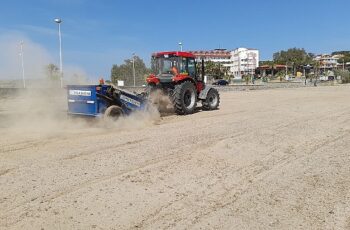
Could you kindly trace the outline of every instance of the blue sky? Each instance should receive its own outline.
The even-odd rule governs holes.
[[[42,46],[53,58],[54,62],[58,63],[58,52],[57,25],[52,21],[56,17],[62,18],[63,46],[63,53],[64,65],[80,66],[92,79],[101,76],[109,77],[112,64],[120,64],[134,52],[149,63],[149,57],[152,52],[178,49],[178,42],[182,41],[184,45],[184,50],[197,50],[221,48],[233,49],[237,47],[248,47],[260,49],[261,60],[271,59],[274,52],[293,47],[305,48],[308,52],[321,53],[350,49],[350,31],[349,26],[350,0],[335,0],[329,1],[323,0],[225,0],[178,0],[174,1],[144,0],[123,1],[119,0],[29,0],[1,0],[0,31],[1,35],[14,33],[19,34]]]

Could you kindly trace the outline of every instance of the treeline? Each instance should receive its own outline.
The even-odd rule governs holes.
[[[287,51],[282,50],[273,54],[273,60],[274,64],[282,64],[299,66],[303,65],[312,64],[313,59],[315,55],[312,53],[308,53],[302,48],[293,48],[286,50]]]
[[[277,52],[273,54],[273,60],[263,61],[262,61],[258,64],[263,65],[282,64],[286,65],[300,67],[298,66],[310,65],[314,65],[317,63],[314,59],[316,55],[313,53],[308,52],[303,48],[291,48],[287,50],[282,50]],[[333,55],[341,55],[343,56],[338,59],[338,63],[349,62],[350,62],[350,51],[337,51],[330,54]]]
[[[134,58],[124,60],[124,63],[120,65],[115,64],[112,66],[111,73],[111,80],[115,85],[119,81],[124,81],[124,85],[127,86],[133,86],[134,84],[134,70],[135,72],[135,85],[138,86],[144,85],[146,77],[151,73],[151,69],[147,68],[144,62],[140,57],[136,56],[134,56]]]

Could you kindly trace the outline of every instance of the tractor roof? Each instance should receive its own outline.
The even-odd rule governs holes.
[[[195,56],[191,53],[186,52],[174,51],[169,51],[165,52],[157,52],[152,54],[153,57],[160,57],[166,55],[174,56],[183,57],[190,57],[195,58]]]

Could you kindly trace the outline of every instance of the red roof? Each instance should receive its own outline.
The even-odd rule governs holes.
[[[213,50],[205,51],[201,50],[199,51],[189,51],[187,52],[191,53],[196,56],[200,56],[217,57],[224,57],[228,58],[231,57],[231,53],[229,51],[223,50]]]
[[[153,56],[157,57],[165,55],[173,55],[181,57],[194,57],[192,58],[196,57],[191,53],[187,52],[173,51],[168,51],[164,52],[157,52],[152,55]]]
[[[258,67],[260,69],[271,69],[271,66],[269,65],[263,65]]]
[[[286,65],[278,64],[274,65],[275,68],[286,68]]]

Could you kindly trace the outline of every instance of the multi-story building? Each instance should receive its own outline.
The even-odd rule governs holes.
[[[259,65],[259,50],[255,49],[243,48],[238,48],[231,51],[224,49],[218,49],[207,51],[187,51],[195,55],[198,60],[204,59],[206,61],[211,61],[219,63],[224,66],[229,68],[229,75],[233,75],[235,79],[241,79],[243,74],[254,74],[255,70]]]
[[[332,55],[334,56],[327,54],[323,54],[321,55],[317,55],[314,59],[314,61],[316,61],[320,63],[320,69],[329,70],[331,70],[337,67],[339,56],[340,55]]]
[[[245,48],[238,48],[232,51],[231,52],[231,64],[229,65],[230,69],[230,71],[236,80],[237,79],[241,79],[243,75],[248,74],[254,74],[257,67],[259,67],[259,50],[255,49]]]

